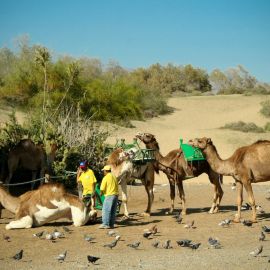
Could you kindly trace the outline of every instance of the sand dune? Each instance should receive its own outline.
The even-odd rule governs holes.
[[[171,150],[179,147],[179,138],[183,138],[185,142],[190,138],[207,136],[210,137],[216,146],[221,157],[225,159],[229,157],[238,147],[249,144],[260,139],[270,139],[270,133],[264,133],[260,134],[254,133],[246,133],[235,131],[219,129],[227,123],[239,121],[249,122],[253,122],[260,126],[264,126],[267,121],[259,112],[261,107],[260,103],[267,98],[264,96],[250,96],[233,95],[229,96],[181,97],[174,97],[169,100],[169,105],[175,109],[172,114],[162,116],[145,121],[133,121],[134,128],[120,128],[107,140],[111,143],[114,143],[116,138],[126,138],[126,141],[132,141],[132,139],[137,132],[148,132],[154,134],[160,146],[161,151],[164,155]],[[207,181],[207,175],[203,175],[195,179],[187,181],[185,183],[201,183]],[[165,175],[157,177],[157,181],[167,181]],[[225,177],[225,183],[234,181],[229,177]]]

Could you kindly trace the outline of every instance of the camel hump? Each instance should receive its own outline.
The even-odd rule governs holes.
[[[26,149],[35,147],[35,146],[34,142],[30,139],[24,139],[20,141],[17,145],[17,147],[21,147]]]

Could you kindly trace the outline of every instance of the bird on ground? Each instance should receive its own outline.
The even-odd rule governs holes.
[[[264,214],[265,212],[262,207],[263,206],[258,205],[257,204],[256,209],[259,214]]]
[[[149,237],[153,234],[151,233],[153,232],[147,231],[143,233],[143,237],[148,239],[152,239],[152,237]]]
[[[269,227],[265,225],[263,227],[262,225],[262,230],[267,233],[269,233],[270,231],[270,227]]]
[[[88,242],[92,242],[95,238],[89,235],[84,235],[84,240]]]
[[[244,226],[251,227],[253,223],[251,220],[243,220],[242,223]]]
[[[16,254],[12,257],[12,258],[16,260],[21,260],[23,256],[23,250],[21,250]]]
[[[65,259],[67,254],[67,251],[65,251],[65,252],[60,254],[57,256],[57,260],[60,262],[64,262]]]
[[[190,243],[189,246],[192,250],[194,250],[198,249],[201,244],[202,243]]]
[[[157,227],[157,225],[155,225],[148,230],[151,232],[153,233],[151,234],[156,234],[158,230]]]
[[[175,242],[179,245],[177,246],[185,247],[189,247],[189,246],[192,241],[187,239],[182,239],[184,240],[178,240]]]
[[[221,248],[221,245],[218,239],[217,239],[210,237],[208,240],[208,242],[211,248],[215,248],[216,249]]]
[[[64,238],[64,237],[63,233],[59,232],[60,231],[55,230],[52,234],[55,239],[60,238]]]
[[[228,219],[224,219],[226,220],[222,220],[218,225],[224,227],[228,227],[231,223],[232,220]]]
[[[255,251],[250,252],[250,256],[251,255],[255,257],[259,255],[263,250],[263,246],[262,245],[258,247],[254,250]]]
[[[152,243],[152,245],[154,248],[158,248],[158,247],[160,243],[159,241],[156,241]]]
[[[109,247],[110,249],[114,248],[117,244],[118,240],[115,239],[115,240],[108,244],[103,245],[103,247]]]
[[[170,245],[171,241],[172,240],[166,240],[163,245],[163,248],[166,249],[170,249],[173,247]]]
[[[266,236],[265,235],[261,230],[261,233],[259,237],[259,241],[264,241]]]
[[[10,236],[6,235],[3,234],[3,239],[8,242],[11,242],[11,240]]]
[[[185,226],[184,224],[184,228],[188,228],[187,229],[191,228],[195,228],[194,225],[194,220],[193,220],[189,222],[186,222]]]
[[[121,237],[120,235],[116,235],[115,238],[115,240],[119,241]]]
[[[71,233],[73,231],[71,230],[67,227],[66,226],[62,226],[63,230],[67,233]]]
[[[176,218],[177,223],[180,224],[181,224],[183,219],[181,213],[180,211]]]
[[[41,238],[43,235],[44,231],[41,231],[41,232],[33,234],[34,237]]]
[[[140,243],[141,242],[137,241],[131,244],[126,245],[130,247],[136,249],[139,247]]]
[[[117,233],[113,230],[111,230],[106,233],[110,236],[115,236],[116,234]]]
[[[55,240],[56,239],[52,233],[49,233],[45,235],[45,239],[50,240]]]
[[[95,264],[96,261],[100,259],[100,257],[90,256],[92,255],[87,255],[88,262],[93,263],[91,264]]]
[[[245,203],[245,205],[241,206],[241,210],[245,210],[243,211],[247,210],[251,210],[252,208],[250,204],[249,203]]]

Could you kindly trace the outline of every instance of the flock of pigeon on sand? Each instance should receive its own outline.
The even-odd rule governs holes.
[[[33,237],[41,239],[45,239],[54,242],[58,239],[65,238],[65,234],[69,234],[73,231],[66,226],[62,226],[63,232],[59,232],[56,228],[52,233],[50,233],[43,231],[33,234]],[[104,248],[112,249],[116,247],[118,242],[121,240],[121,236],[114,230],[110,230],[106,233],[109,237],[113,237],[113,240],[109,243],[103,245]],[[192,250],[197,250],[201,245],[201,243],[196,243],[189,239],[182,239],[176,241],[177,246],[185,248],[189,248]],[[152,239],[157,236],[158,230],[157,225],[155,225],[150,228],[144,230],[142,236],[148,240]],[[183,223],[183,219],[181,213],[177,215],[173,216],[178,224],[185,224],[183,228],[190,229],[196,229],[194,220]],[[153,248],[157,248],[172,249],[171,240],[167,240],[163,243],[162,243],[156,239],[151,244]],[[208,242],[208,248],[219,249],[223,247],[218,239],[213,237],[209,237]],[[265,240],[266,234],[270,234],[270,227],[264,225],[257,239],[261,242]],[[263,252],[263,245],[259,245],[256,249],[250,252],[250,255],[256,257]],[[54,258],[60,262],[64,262],[67,256],[67,251],[63,252]],[[91,255],[87,255],[87,259],[88,263],[94,264],[101,258]],[[224,227],[229,227],[233,221],[229,219],[226,219],[221,221],[218,225]],[[127,244],[127,247],[137,250],[142,242],[136,241],[133,243]],[[84,236],[84,240],[90,243],[95,243],[95,239],[93,236],[86,234]],[[21,260],[23,257],[23,250],[21,250],[11,258],[15,260]],[[252,226],[252,222],[248,220],[243,220],[242,223],[245,226]],[[10,243],[11,239],[8,235],[3,235],[3,239]],[[241,210],[250,210],[250,205],[246,203]],[[257,209],[260,213],[264,212],[262,208],[258,205]],[[267,261],[270,262],[270,259]]]

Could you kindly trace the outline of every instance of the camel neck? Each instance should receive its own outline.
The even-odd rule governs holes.
[[[225,175],[233,175],[233,168],[232,163],[230,159],[222,160],[219,155],[214,145],[207,145],[207,146],[203,151],[209,164],[214,171],[220,174]]]
[[[154,154],[155,152],[155,156],[156,160],[161,161],[164,157],[160,152],[160,150],[158,142],[154,141],[155,142],[148,143],[146,144],[146,148],[149,149],[153,149],[155,150]]]
[[[20,199],[11,195],[5,190],[2,188],[0,188],[0,202],[4,208],[8,210],[13,213],[15,213],[17,208],[18,208],[20,203]]]

